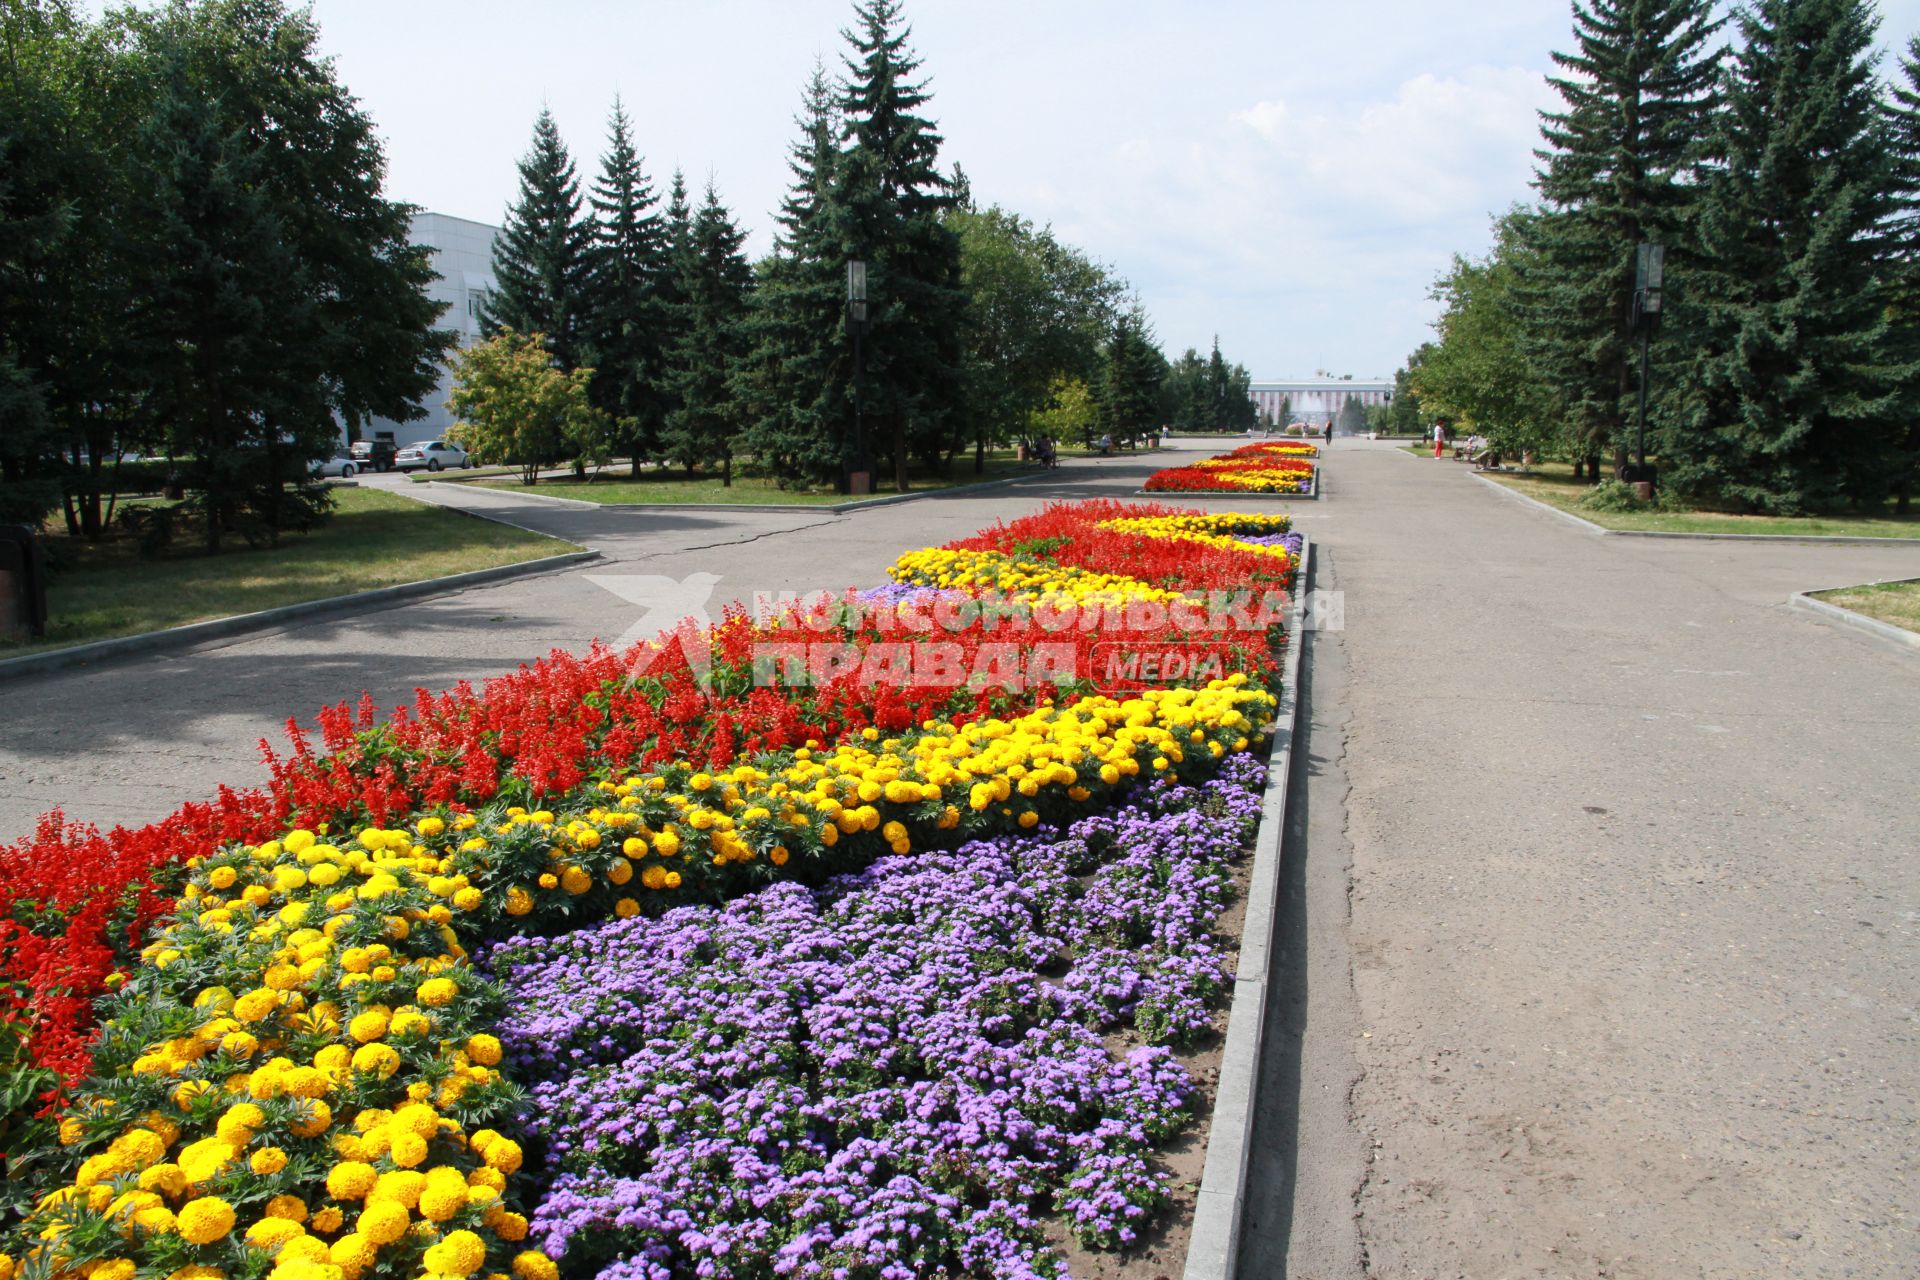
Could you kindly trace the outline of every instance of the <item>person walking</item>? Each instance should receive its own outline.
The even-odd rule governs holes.
[[[1443,457],[1443,451],[1446,440],[1446,427],[1443,420],[1435,422],[1434,431],[1434,456],[1437,460]]]
[[[1326,424],[1323,433],[1323,437],[1324,441],[1330,444],[1333,434],[1333,429],[1334,425],[1331,419]]]

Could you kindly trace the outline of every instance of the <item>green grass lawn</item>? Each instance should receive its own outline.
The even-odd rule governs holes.
[[[1814,597],[1836,606],[1848,609],[1920,634],[1920,579],[1861,586],[1816,593]]]
[[[723,486],[719,477],[702,475],[688,480],[680,470],[648,471],[635,480],[623,468],[583,482],[570,477],[543,478],[530,492],[609,504],[704,504],[749,505],[780,504],[831,505],[857,499],[829,490],[780,489],[770,477],[735,475],[732,486]],[[1017,461],[1012,450],[989,452],[984,473],[974,472],[971,452],[955,459],[950,474],[944,477],[915,468],[908,477],[911,492],[924,492],[1036,473],[1036,464]],[[525,489],[516,479],[487,479],[474,482],[485,487],[511,491]],[[896,492],[889,473],[875,476],[875,497]]]
[[[1702,510],[1669,512],[1653,511],[1611,512],[1588,510],[1577,502],[1589,486],[1573,478],[1571,464],[1545,462],[1536,464],[1531,475],[1488,473],[1499,483],[1606,528],[1624,531],[1909,538],[1920,539],[1920,512],[1898,517],[1889,511],[1880,515],[1799,517],[1744,515]],[[1465,464],[1453,462],[1450,456],[1441,465],[1464,470]]]
[[[0,640],[0,657],[88,641],[143,633],[172,626],[533,559],[579,549],[569,543],[444,510],[376,489],[336,488],[338,507],[331,521],[311,534],[288,536],[278,547],[253,549],[236,539],[234,549],[207,557],[189,540],[158,559],[142,559],[130,539],[94,544],[60,535],[47,539],[57,570],[50,582],[48,635],[27,645]]]

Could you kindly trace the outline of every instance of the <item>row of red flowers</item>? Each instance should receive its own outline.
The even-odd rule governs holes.
[[[291,720],[285,752],[261,743],[270,778],[262,788],[220,789],[212,802],[188,804],[158,823],[103,832],[49,813],[29,838],[0,847],[0,1019],[10,1033],[0,1045],[0,1067],[40,1065],[70,1080],[88,1069],[94,1003],[110,974],[127,965],[173,896],[184,859],[231,841],[261,841],[291,825],[388,823],[423,807],[555,794],[600,777],[677,760],[718,768],[757,753],[840,739],[868,727],[891,732],[933,718],[957,721],[1018,713],[1034,700],[1018,683],[874,683],[863,669],[844,669],[814,683],[768,685],[754,678],[757,649],[818,644],[824,636],[858,646],[894,638],[882,620],[825,618],[794,611],[762,625],[734,612],[704,634],[690,621],[659,643],[620,652],[596,645],[583,655],[559,651],[476,688],[464,681],[439,695],[420,689],[412,703],[382,717],[370,697],[324,709],[316,717],[317,739]],[[1032,563],[1119,574],[1186,591],[1220,591],[1285,579],[1292,566],[1257,550],[1101,528],[1106,522],[1177,514],[1171,507],[1101,502],[1059,505],[956,544],[957,549],[993,550]],[[1270,677],[1273,659],[1267,644],[1229,632],[1197,637],[1164,619],[1149,619],[1125,634],[1136,643],[1179,642],[1229,670]],[[1090,671],[1092,647],[1113,642],[1125,621],[1106,618],[1097,631],[1075,628],[1046,636],[1049,644],[1072,646],[1072,670]],[[966,671],[984,648],[1007,638],[985,618],[940,632]]]
[[[1183,492],[1233,492],[1307,495],[1315,491],[1316,469],[1310,458],[1317,456],[1317,446],[1281,441],[1266,441],[1243,446],[1229,453],[1205,459],[1190,466],[1164,469],[1151,475],[1143,487],[1150,491]]]

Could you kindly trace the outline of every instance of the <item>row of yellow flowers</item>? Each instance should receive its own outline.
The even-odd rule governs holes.
[[[930,722],[913,734],[851,742],[706,774],[680,767],[587,788],[547,811],[508,808],[421,817],[407,830],[364,829],[343,840],[300,829],[265,844],[223,850],[193,864],[180,906],[109,1009],[93,1083],[60,1126],[69,1169],[30,1218],[21,1256],[0,1255],[0,1279],[195,1280],[555,1280],[554,1262],[522,1244],[529,1228],[514,1190],[521,1148],[493,1128],[521,1097],[500,1072],[499,989],[470,963],[467,948],[503,931],[641,910],[643,900],[711,889],[719,876],[774,878],[962,836],[1020,829],[1100,803],[1138,777],[1200,777],[1215,759],[1260,737],[1271,719],[1275,698],[1238,674],[1197,689],[1154,690],[1132,698],[1099,697],[962,726]]]

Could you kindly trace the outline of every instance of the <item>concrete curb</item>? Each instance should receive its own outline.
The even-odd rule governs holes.
[[[1737,534],[1664,531],[1619,530],[1607,528],[1510,488],[1476,471],[1473,478],[1504,495],[1572,523],[1597,536],[1675,540],[1718,541],[1751,543],[1760,542],[1842,545],[1920,545],[1920,535],[1910,538],[1856,535]]]
[[[1814,598],[1814,592],[1799,592],[1789,598],[1789,606],[1811,612],[1828,621],[1857,630],[1910,651],[1920,651],[1920,634],[1852,610]],[[1822,591],[1851,589],[1846,587],[1818,589]],[[1913,579],[1894,579],[1889,582],[1917,581]],[[1883,585],[1882,583],[1853,585]]]
[[[963,485],[829,504],[742,503],[738,504],[660,503],[601,503],[536,493],[527,490],[490,488],[477,481],[430,481],[425,483],[435,486],[444,484],[456,489],[481,489],[486,492],[512,494],[539,502],[607,511],[643,512],[660,511],[815,513],[840,514],[910,502],[1005,487],[1052,475],[1051,471],[1043,471]]]
[[[1306,643],[1305,600],[1310,587],[1311,545],[1304,537],[1289,626],[1281,703],[1275,725],[1261,819],[1255,839],[1254,860],[1230,1012],[1204,1166],[1185,1265],[1184,1280],[1233,1280],[1238,1268],[1255,1110],[1255,1091],[1264,1038],[1269,973],[1275,940],[1282,841],[1286,827],[1289,778],[1299,707],[1298,684],[1301,656]]]
[[[428,596],[559,570],[601,558],[598,551],[586,550],[304,602],[135,635],[81,644],[0,661],[0,681],[31,676],[74,666],[176,650],[218,639],[275,628],[294,620],[374,610]]]

